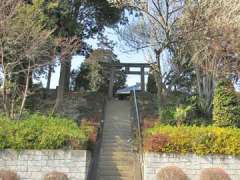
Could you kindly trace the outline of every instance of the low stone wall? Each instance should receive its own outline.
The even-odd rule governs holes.
[[[27,150],[18,152],[11,150],[0,151],[0,170],[10,170],[16,172],[20,179],[21,180],[42,180],[47,173],[55,171],[60,172],[66,174],[69,180],[84,180],[87,178],[87,174],[90,161],[90,154],[88,151],[76,150],[71,150],[67,151],[61,150]]]
[[[199,156],[191,154],[184,155],[168,154],[146,153],[145,152],[144,159],[144,180],[157,180],[157,174],[160,170],[162,168],[169,166],[176,166],[182,169],[184,173],[188,176],[190,180],[198,180],[201,171],[206,168],[221,168],[230,176],[231,180],[239,180],[240,178],[240,157],[226,156]]]

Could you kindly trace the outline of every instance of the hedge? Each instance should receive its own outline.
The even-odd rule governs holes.
[[[158,124],[152,128],[146,129],[144,136],[144,147],[145,151],[155,152],[170,153],[179,153],[181,154],[192,153],[200,155],[216,154],[231,155],[240,155],[240,129],[234,128],[223,128],[211,126],[207,127],[197,127],[183,126],[177,127],[169,126],[165,126]]]
[[[232,83],[228,81],[220,81],[217,86],[214,93],[213,106],[213,120],[214,124],[220,127],[225,127],[229,126],[236,127],[240,127],[240,103],[239,98],[236,93]]]
[[[91,126],[87,125],[81,125],[80,127],[73,121],[68,119],[55,117],[49,117],[38,115],[32,115],[25,120],[17,121],[12,121],[5,118],[1,116],[0,121],[0,149],[62,149],[87,149],[89,139],[94,130]]]

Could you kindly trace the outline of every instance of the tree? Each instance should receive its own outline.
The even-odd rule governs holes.
[[[120,20],[121,14],[121,10],[114,6],[106,0],[76,0],[72,1],[64,0],[57,0],[54,5],[50,8],[46,9],[46,14],[50,17],[52,24],[56,29],[55,36],[62,40],[60,44],[57,49],[58,49],[58,55],[61,62],[61,66],[59,82],[56,103],[55,107],[56,109],[60,108],[61,103],[63,99],[64,94],[68,91],[69,87],[70,72],[71,66],[71,57],[76,54],[83,55],[88,55],[90,48],[84,41],[94,36],[94,35],[98,35],[98,37],[103,37],[102,33],[104,29],[104,26],[108,26],[114,24]]]
[[[75,89],[80,89],[78,88],[84,87],[84,89],[94,91],[101,92],[106,94],[108,92],[110,76],[111,70],[114,69],[110,66],[113,64],[118,64],[120,60],[117,60],[117,56],[110,50],[100,49],[96,49],[98,50],[94,50],[86,60],[86,62],[82,64],[82,66],[76,80],[76,85]],[[125,86],[126,79],[126,75],[120,70],[122,69],[115,68],[114,71],[114,91],[115,93],[117,89],[122,88]]]
[[[147,91],[153,94],[156,94],[157,92],[156,82],[152,71],[149,72],[147,87]]]
[[[89,72],[90,74],[90,69],[89,65],[85,64],[87,63],[82,63],[80,67],[79,71],[73,73],[77,75],[76,76],[73,80],[74,84],[73,87],[74,85],[74,90],[80,90],[82,88],[85,90],[90,90],[90,83],[88,78]]]
[[[183,52],[187,49],[190,55],[192,63],[194,64],[194,70],[196,74],[197,89],[199,97],[199,103],[205,113],[211,114],[212,106],[212,102],[215,85],[217,80],[227,76],[230,77],[238,76],[239,68],[239,36],[240,26],[238,22],[240,17],[239,9],[240,10],[239,1],[235,0],[226,1],[222,0],[219,1],[215,0],[203,0],[201,1],[189,1],[185,6],[184,12],[178,22],[178,31],[182,36],[182,46],[178,49]]]
[[[173,0],[150,0],[145,3],[140,3],[140,7],[136,1],[132,6],[132,3],[127,2],[127,6],[139,12],[143,13],[142,18],[138,21],[131,24],[125,28],[121,34],[123,39],[132,47],[137,50],[142,49],[149,48],[151,56],[151,61],[153,61],[153,70],[157,88],[158,92],[158,96],[160,99],[160,103],[162,100],[162,98],[167,92],[166,84],[164,82],[164,78],[165,74],[163,70],[162,63],[161,54],[162,54],[168,51],[171,55],[174,51],[173,44],[179,41],[180,37],[174,31],[178,17],[181,13],[183,9],[184,5],[184,1],[182,0],[177,1]],[[142,5],[146,3],[148,5]],[[171,57],[169,55],[169,60]]]
[[[20,1],[6,0],[8,1],[0,2],[0,48],[1,69],[3,74],[2,93],[4,108],[6,115],[14,119],[18,116],[20,118],[25,106],[26,99],[29,94],[29,86],[31,82],[31,76],[33,70],[49,63],[51,49],[52,49],[51,35],[53,31],[47,30],[46,31],[44,23],[48,18],[39,10],[43,3],[43,0],[35,0],[32,5],[26,4]]]

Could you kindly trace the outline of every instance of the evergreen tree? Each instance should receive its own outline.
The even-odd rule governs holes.
[[[153,94],[157,94],[157,89],[156,82],[154,76],[154,75],[151,70],[148,77],[147,90],[147,91]]]
[[[96,35],[101,38],[103,35],[104,27],[112,25],[116,23],[120,20],[121,16],[121,10],[114,6],[113,4],[106,0],[75,0],[71,1],[67,0],[55,0],[52,6],[45,9],[45,13],[50,17],[49,26],[55,28],[55,36],[58,40],[57,54],[61,62],[60,76],[56,102],[56,107],[58,110],[63,100],[64,93],[69,90],[69,85],[71,70],[71,59],[73,55],[88,55],[90,51],[90,47],[85,41],[90,38]],[[47,5],[51,1],[46,1],[45,1]]]

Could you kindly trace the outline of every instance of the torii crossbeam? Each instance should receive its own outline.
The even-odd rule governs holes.
[[[112,98],[113,96],[113,89],[114,81],[113,83],[114,77],[114,69],[117,68],[125,68],[125,73],[128,74],[137,75],[141,75],[141,90],[144,91],[145,91],[145,76],[147,73],[145,72],[145,68],[149,68],[150,66],[150,64],[148,63],[121,63],[117,64],[111,64],[112,70],[111,69],[111,74],[109,84],[109,94],[108,92],[109,98]],[[130,68],[140,68],[140,71],[135,71],[137,70],[131,71]]]

